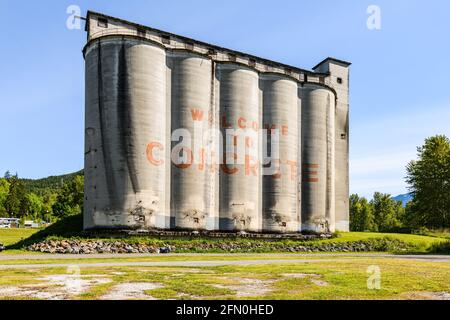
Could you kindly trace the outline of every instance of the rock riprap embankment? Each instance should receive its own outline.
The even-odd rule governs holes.
[[[132,243],[125,241],[116,241],[96,240],[92,239],[86,240],[45,240],[28,246],[27,249],[31,251],[50,253],[77,254],[120,253],[163,253],[176,252],[180,253],[187,252],[252,252],[256,253],[261,252],[328,252],[380,252],[407,251],[413,249],[412,245],[396,239],[384,238],[379,239],[372,239],[350,242],[329,242],[331,241],[297,242],[257,241],[207,241],[185,242],[179,241],[175,243],[168,242],[163,244],[159,243],[148,243],[144,242]]]

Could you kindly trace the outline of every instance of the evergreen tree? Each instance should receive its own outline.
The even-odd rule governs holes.
[[[5,172],[4,177],[6,180],[9,180],[12,176],[9,170]]]
[[[418,148],[418,160],[410,162],[407,166],[407,175],[406,180],[413,197],[410,207],[408,209],[407,219],[409,224],[414,227],[442,228],[446,228],[450,227],[450,141],[445,135],[438,135],[426,139],[424,145]]]
[[[7,180],[9,184],[9,192],[4,203],[5,210],[9,216],[13,216],[19,218],[26,214],[26,206],[25,195],[26,197],[25,188],[23,182],[18,178],[17,174],[10,177],[10,174]]]

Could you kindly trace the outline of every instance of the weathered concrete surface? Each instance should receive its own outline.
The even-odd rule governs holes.
[[[258,75],[254,70],[233,64],[220,64],[218,68],[218,76],[220,83],[220,105],[221,115],[224,119],[221,124],[221,130],[224,140],[224,155],[231,164],[224,163],[220,172],[219,192],[220,196],[220,222],[219,229],[224,230],[238,230],[261,231],[261,207],[260,203],[261,181],[260,169],[257,157],[260,151],[260,142],[257,134],[261,127],[261,106]],[[228,134],[229,130],[247,129],[247,125],[257,124],[253,128],[238,135],[238,146],[233,144],[233,136]],[[239,161],[238,157],[244,156],[238,149],[239,141],[246,146],[245,161]],[[235,159],[238,163],[232,164]],[[251,137],[246,135],[254,133]],[[245,141],[251,141],[248,145]],[[243,118],[246,124],[244,129],[244,123]]]
[[[146,150],[150,141],[158,141],[163,143],[166,136],[165,124],[166,92],[166,56],[164,50],[154,45],[145,44],[140,40],[121,40],[103,41],[90,47],[86,53],[86,130],[85,163],[85,194],[84,227],[88,229],[96,227],[110,227],[151,228],[158,227],[157,218],[166,215],[164,208],[165,197],[168,193],[165,187],[165,163],[150,166],[146,158]]]
[[[263,126],[267,131],[268,156],[272,159],[269,165],[275,173],[263,175],[262,194],[263,230],[270,232],[294,232],[299,230],[300,222],[300,204],[298,174],[297,169],[300,157],[301,117],[301,105],[298,86],[296,82],[289,78],[276,75],[261,75],[263,93]],[[270,143],[278,136],[278,143]],[[277,136],[273,131],[277,129]],[[276,149],[272,151],[272,145]]]
[[[153,229],[234,230],[283,232],[307,231],[348,231],[349,195],[348,160],[349,146],[349,63],[330,58],[323,61],[311,71],[301,69],[149,28],[145,28],[116,18],[103,16],[108,25],[98,23],[99,14],[89,12],[87,19],[88,42],[84,50],[86,65],[85,198],[84,229],[101,228]],[[213,144],[227,129],[247,129],[247,134],[254,133],[246,146],[245,164],[205,164],[209,155],[204,153],[206,141]],[[262,129],[278,128],[280,132],[280,174],[262,175],[264,162]],[[182,152],[184,161],[174,166],[171,156],[173,131],[180,128],[190,131],[192,144]],[[234,158],[233,143],[224,136],[225,148],[212,150],[222,157]]]
[[[302,223],[301,227],[302,231],[325,232],[334,231],[334,167],[331,161],[334,157],[334,121],[330,122],[330,120],[334,120],[334,107],[335,96],[332,91],[316,85],[311,85],[307,84],[301,92],[302,104],[302,193]]]
[[[215,174],[201,163],[200,154],[204,136],[209,130],[208,115],[211,111],[211,103],[212,63],[210,59],[184,51],[171,53],[169,63],[171,70],[171,109],[172,151],[181,157],[176,162],[171,164],[171,215],[174,219],[172,225],[177,228],[188,229],[206,229],[209,215],[214,213],[209,210],[211,201],[210,188],[210,175]],[[175,130],[187,130],[190,135],[189,141],[181,140]]]
[[[325,83],[335,90],[336,94],[335,119],[335,158],[334,162],[335,166],[335,176],[334,180],[335,186],[335,225],[337,231],[349,231],[349,138],[350,134],[349,129],[349,72],[348,64],[333,59],[329,59],[324,61],[313,70],[319,72],[329,73],[330,75]]]

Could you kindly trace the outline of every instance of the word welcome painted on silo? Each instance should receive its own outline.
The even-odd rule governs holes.
[[[243,174],[247,176],[269,175],[276,179],[284,177],[293,180],[297,180],[297,161],[296,154],[301,150],[294,151],[285,149],[299,148],[296,139],[300,139],[299,133],[290,133],[287,125],[279,124],[264,124],[264,129],[260,129],[257,121],[247,119],[243,117],[228,117],[224,114],[220,118],[220,129],[215,128],[215,122],[211,115],[205,116],[204,110],[196,109],[190,109],[191,122],[192,126],[191,130],[184,128],[175,129],[171,136],[172,146],[170,157],[175,167],[182,169],[195,169],[199,171],[208,170],[212,172],[219,170],[227,174]],[[165,164],[165,144],[161,141],[149,141],[146,150],[146,156],[151,165],[160,166]],[[314,169],[318,169],[318,165],[314,165]],[[291,158],[283,155],[287,153]]]

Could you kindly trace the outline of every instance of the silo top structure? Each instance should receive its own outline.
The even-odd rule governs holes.
[[[213,230],[279,233],[349,231],[349,190],[348,154],[349,150],[349,62],[328,57],[310,71],[217,46],[94,12],[88,11],[86,21],[87,43],[83,50],[86,69],[85,184],[84,228]]]

